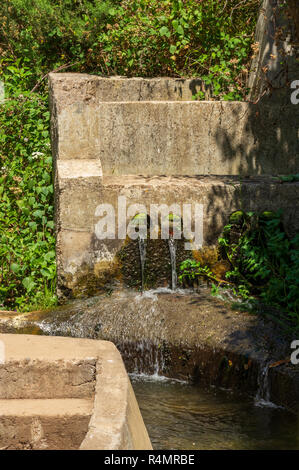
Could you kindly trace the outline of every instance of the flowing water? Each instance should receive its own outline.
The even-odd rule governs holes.
[[[256,406],[254,400],[244,397],[235,396],[227,391],[211,389],[205,390],[183,383],[166,380],[158,377],[150,380],[144,376],[133,376],[132,380],[135,393],[153,445],[154,449],[195,450],[245,449],[254,450],[299,449],[299,422],[297,417],[278,407],[272,407]]]
[[[145,240],[141,237],[139,235],[138,239],[139,251],[140,255],[141,271],[141,278],[142,292],[144,289],[144,272],[146,257],[146,244]]]
[[[262,406],[275,407],[275,406],[270,400],[270,394],[269,373],[269,364],[263,364],[265,365],[261,366],[258,378],[258,390],[255,398],[255,402],[257,406]]]
[[[211,348],[202,349],[197,346],[210,344],[216,334],[217,340],[216,345],[224,345],[232,337],[234,348],[238,343],[241,351],[250,344],[254,355],[258,349],[262,361],[265,356],[260,349],[265,333],[275,339],[275,333],[269,324],[260,323],[260,319],[241,312],[234,314],[202,288],[198,293],[161,288],[140,293],[132,290],[119,291],[84,300],[46,312],[37,312],[29,317],[17,315],[16,320],[10,319],[11,327],[7,332],[31,333],[111,340],[117,345],[123,356],[127,369],[141,375],[133,376],[133,386],[154,447],[155,449],[299,449],[298,418],[269,402],[270,395],[268,375],[269,364],[262,363],[258,379],[259,391],[255,399],[213,389],[205,390],[184,383],[162,380],[161,373],[186,378],[194,373],[194,364],[201,364],[202,376],[208,379],[207,383],[219,383],[219,368],[213,366],[221,360],[223,353],[216,354]],[[197,351],[194,363],[182,354],[193,348]],[[154,374],[150,382],[145,374]],[[175,350],[178,343],[184,345]]]
[[[176,248],[175,241],[171,236],[168,241],[170,254],[171,264],[171,271],[172,279],[171,286],[172,290],[175,290],[177,286],[177,281],[176,262]]]

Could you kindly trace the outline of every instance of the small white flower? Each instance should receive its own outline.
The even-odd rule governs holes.
[[[40,156],[42,156],[45,154],[41,152],[36,151],[38,152],[33,152],[32,154],[32,158],[35,159],[36,159]]]

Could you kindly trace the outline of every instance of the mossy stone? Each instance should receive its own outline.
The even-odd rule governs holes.
[[[236,224],[241,225],[244,220],[244,212],[242,211],[237,211],[233,213],[232,213],[229,219],[230,224]]]

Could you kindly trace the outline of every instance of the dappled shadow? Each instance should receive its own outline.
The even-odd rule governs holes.
[[[245,114],[238,113],[238,108],[231,106],[231,122],[228,128],[224,122],[218,128],[216,135],[216,141],[222,151],[224,161],[234,160],[238,156],[240,160],[238,171],[240,175],[272,175],[297,173],[299,169],[299,146],[298,140],[299,106],[291,103],[291,82],[299,78],[299,67],[297,58],[299,51],[299,24],[299,10],[292,4],[290,12],[278,9],[278,1],[269,0],[263,21],[257,28],[257,37],[260,41],[260,49],[258,55],[253,61],[250,81],[252,101],[247,104],[243,103]],[[242,120],[241,139],[238,139],[240,130],[239,120]]]
[[[295,31],[299,26],[299,11],[294,2],[290,2],[291,13],[296,16],[282,16],[277,7],[277,1],[270,0],[269,5],[267,30],[268,38],[267,43],[261,42],[258,67],[255,80],[254,101],[243,103],[239,107],[229,103],[223,103],[224,116],[230,119],[228,123],[223,118],[215,133],[215,138],[225,166],[231,168],[241,176],[240,195],[241,209],[258,211],[283,209],[285,230],[293,236],[299,229],[299,210],[298,206],[299,188],[298,183],[286,182],[282,184],[278,179],[270,178],[263,181],[262,175],[276,176],[281,175],[299,174],[299,142],[298,138],[299,114],[299,106],[291,103],[291,81],[299,78],[299,69],[297,57],[299,49],[299,30]]]
[[[290,102],[279,104],[273,98],[264,96],[258,103],[247,103],[246,112],[240,119],[240,114],[237,108],[231,106],[230,111],[231,124],[229,129],[224,125],[220,125],[216,132],[216,141],[221,150],[224,162],[231,162],[231,166],[236,159],[240,159],[237,172],[241,175],[273,175],[292,174],[298,172],[299,168],[298,130],[299,114],[299,107]],[[241,138],[239,138],[240,126],[238,122],[242,118]],[[287,93],[290,101],[290,92],[288,88]]]

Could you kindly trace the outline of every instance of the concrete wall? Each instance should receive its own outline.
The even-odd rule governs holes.
[[[258,211],[284,209],[284,218],[285,226],[292,234],[299,230],[299,210],[297,202],[299,198],[299,183],[287,183],[281,184],[273,179],[265,178],[240,179],[235,177],[191,177],[187,178],[163,177],[142,178],[125,176],[107,178],[102,185],[93,183],[93,178],[60,179],[59,198],[60,209],[59,214],[59,229],[57,241],[58,269],[59,283],[79,295],[87,291],[85,287],[87,279],[100,289],[104,287],[105,277],[101,271],[107,269],[107,261],[113,263],[113,258],[125,242],[118,238],[117,221],[116,222],[116,239],[98,240],[95,234],[95,228],[100,218],[96,216],[96,207],[103,202],[108,202],[116,208],[116,218],[120,212],[127,224],[131,219],[118,205],[118,196],[126,197],[127,207],[131,204],[142,203],[150,214],[150,204],[191,204],[193,216],[195,212],[195,204],[203,204],[203,227],[204,245],[214,245],[231,213],[240,209]]]
[[[257,48],[255,56],[253,60],[249,79],[250,97],[253,100],[259,99],[262,95],[273,104],[274,103],[289,105],[291,92],[290,85],[293,80],[299,80],[299,67],[298,63],[299,47],[299,12],[297,0],[263,0],[257,24],[255,40]]]
[[[96,215],[96,207],[103,203],[111,203],[118,214],[118,196],[125,196],[128,204],[137,203],[145,205],[148,212],[151,204],[191,204],[194,210],[195,204],[203,204],[203,244],[208,245],[214,244],[232,212],[241,208],[245,210],[269,210],[284,209],[284,219],[287,230],[292,234],[298,230],[298,183],[279,183],[275,178],[262,176],[295,173],[299,172],[298,129],[299,107],[274,105],[267,102],[261,104],[207,101],[195,102],[190,99],[201,84],[199,80],[102,78],[94,76],[75,74],[50,74],[51,123],[55,178],[58,284],[59,297],[94,293],[113,277],[115,255],[124,243],[116,234],[116,239],[98,240],[94,232],[99,219]],[[126,224],[133,217],[125,214]]]
[[[76,448],[94,450],[139,450],[152,448],[131,384],[119,352],[113,344],[106,341],[25,335],[0,334],[0,339],[5,354],[0,366],[0,448],[17,449],[71,449]]]
[[[284,107],[267,103],[260,104],[210,101],[206,102],[190,101],[192,94],[192,80],[152,79],[103,79],[99,77],[76,74],[50,74],[50,91],[52,108],[53,148],[56,159],[63,162],[63,168],[69,174],[79,168],[78,160],[84,160],[84,164],[93,165],[88,160],[97,160],[97,175],[150,175],[255,175],[266,174],[270,175],[294,173],[299,166],[298,143],[298,132],[299,112],[297,107],[291,105]]]

